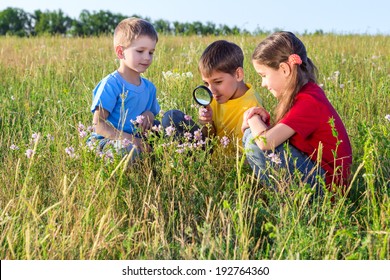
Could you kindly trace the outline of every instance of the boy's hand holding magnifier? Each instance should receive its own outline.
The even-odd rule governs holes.
[[[199,108],[199,123],[203,125],[210,123],[211,125],[212,121],[212,110],[210,106],[211,100],[212,102],[213,97],[211,91],[205,86],[201,85],[197,87],[196,87],[193,92],[193,97],[196,103],[203,106]]]

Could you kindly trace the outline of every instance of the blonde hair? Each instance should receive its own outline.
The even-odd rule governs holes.
[[[275,110],[275,115],[276,117],[275,124],[283,118],[293,105],[296,95],[306,83],[310,81],[316,83],[317,69],[311,60],[308,58],[305,46],[300,39],[299,39],[291,32],[282,31],[280,32],[276,32],[265,39],[256,47],[252,56],[252,61],[269,67],[278,70],[281,63],[283,62],[288,64],[292,72],[292,78],[286,92],[281,95],[278,99],[278,104]],[[298,65],[298,64],[291,65],[289,62],[289,57],[293,54],[298,54],[302,61],[302,64]]]
[[[147,36],[154,40],[158,41],[158,36],[156,31],[152,24],[145,20],[133,17],[122,20],[115,29],[114,34],[114,38],[113,42],[114,44],[114,48],[119,45],[120,46],[127,47],[136,39],[141,36]]]

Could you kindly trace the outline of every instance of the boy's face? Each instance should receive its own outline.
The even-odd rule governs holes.
[[[156,41],[147,36],[140,36],[131,43],[127,48],[123,48],[123,61],[127,67],[136,72],[141,73],[145,72],[152,62],[156,44]]]
[[[225,103],[231,99],[238,98],[240,94],[238,90],[239,84],[242,80],[238,74],[231,74],[217,71],[213,71],[209,77],[205,77],[202,72],[201,74],[204,85],[208,87],[212,93],[214,98],[217,102],[221,104]]]

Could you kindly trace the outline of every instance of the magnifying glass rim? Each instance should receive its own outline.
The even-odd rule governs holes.
[[[193,97],[196,103],[197,103],[202,106],[206,106],[210,104],[212,101],[213,99],[212,92],[208,89],[209,88],[203,85],[200,85],[196,87],[193,91]],[[198,102],[197,98],[195,96],[195,92],[200,88],[201,88],[205,90],[209,93],[210,98],[210,102],[209,103],[205,105],[206,104],[200,104],[202,103]]]

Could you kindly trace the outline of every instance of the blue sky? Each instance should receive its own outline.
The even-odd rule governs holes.
[[[277,28],[299,33],[312,32],[319,30],[343,34],[381,34],[390,35],[390,22],[389,18],[390,0],[328,0],[324,1],[314,0],[205,0],[188,1],[184,0],[116,0],[111,1],[105,0],[0,0],[0,11],[8,7],[20,8],[30,13],[38,9],[42,11],[52,11],[60,9],[67,15],[76,19],[84,8],[90,12],[104,10],[129,16],[135,14],[155,20],[162,19],[169,21],[189,22],[200,21],[204,23],[209,21],[217,24],[225,24],[231,27],[235,26],[252,31],[258,27],[263,30],[272,31]]]

